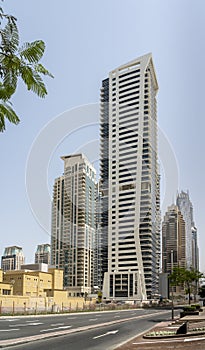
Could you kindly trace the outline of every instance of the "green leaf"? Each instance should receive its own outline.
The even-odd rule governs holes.
[[[7,53],[13,53],[16,51],[17,51],[19,43],[19,38],[18,29],[15,21],[14,21],[9,18],[9,19],[4,29],[0,31],[1,36],[2,40],[1,44],[2,48],[2,50],[6,52]]]
[[[46,75],[53,78],[55,77],[41,64],[36,64],[34,67],[35,71],[44,75]]]
[[[0,99],[4,101],[5,101],[9,100],[14,93],[16,89],[17,80],[16,78],[16,83],[15,83],[11,85],[5,85],[1,83],[0,84]]]
[[[20,57],[25,59],[30,63],[38,63],[39,61],[42,57],[44,53],[45,49],[45,44],[42,40],[38,40],[31,43],[26,42],[23,46],[19,51]]]
[[[19,119],[15,112],[6,102],[2,101],[0,103],[0,132],[3,132],[5,129],[5,118],[9,120],[8,121],[14,124],[18,124],[20,120]]]
[[[20,71],[22,79],[27,86],[28,90],[32,90],[35,93],[40,97],[46,97],[44,96],[48,93],[47,92],[46,88],[39,74],[33,70],[32,69],[32,68],[25,65],[21,67],[21,71]]]

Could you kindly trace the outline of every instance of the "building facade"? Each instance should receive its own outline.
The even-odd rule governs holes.
[[[185,226],[185,222],[179,208],[175,205],[170,206],[165,214],[164,219],[162,225],[162,272],[171,274],[173,267],[181,267],[186,268],[186,241]]]
[[[199,247],[195,247],[193,252],[193,244],[197,243],[197,231],[195,230],[194,236],[193,233],[193,229],[195,226],[193,216],[193,206],[190,200],[188,190],[187,192],[181,191],[182,192],[177,195],[177,199],[176,203],[183,216],[185,222],[186,242],[186,252],[187,268],[194,267],[193,262],[195,266],[195,262],[198,258],[197,256],[193,258],[193,254],[197,254],[197,248]],[[193,242],[193,238],[195,239],[195,243]]]
[[[99,190],[101,198],[100,199],[100,243],[99,250],[100,248],[101,259],[99,263],[100,277],[100,289],[103,289],[104,276],[108,269],[108,214],[109,210],[108,205],[108,195],[109,185],[108,181],[109,173],[109,78],[102,81],[102,85],[100,93],[100,179]]]
[[[35,254],[35,264],[42,263],[50,265],[51,259],[50,260],[51,254],[51,249],[50,244],[40,244],[39,246],[38,244]]]
[[[102,168],[105,162],[107,166],[102,174],[104,190],[102,194],[105,200],[104,217],[107,226],[108,244],[108,270],[105,274],[103,293],[104,297],[112,299],[145,299],[150,298],[159,293],[160,240],[160,201],[157,138],[157,115],[156,98],[158,87],[156,76],[151,54],[147,54],[110,72],[108,79],[103,81],[101,93],[101,156],[106,158],[101,160]],[[108,123],[107,127],[103,126]]]
[[[107,263],[107,260],[104,255],[104,248],[105,250],[102,232],[102,227],[101,223],[102,215],[102,195],[100,189],[100,184],[99,182],[96,186],[96,232],[95,236],[94,257],[94,284],[95,290],[102,290],[103,282],[104,271],[103,270],[103,265],[106,260]]]
[[[22,247],[14,246],[10,246],[12,247],[6,247],[4,251],[4,254],[1,259],[1,267],[3,271],[14,270],[20,270],[21,266],[21,265],[25,263],[25,258],[23,252]]]
[[[55,267],[64,269],[64,285],[68,291],[70,296],[80,296],[91,292],[94,281],[94,253],[96,225],[95,218],[96,210],[95,206],[96,182],[96,172],[94,168],[83,154],[78,154],[62,157],[64,164],[64,175],[55,180],[53,193],[52,216],[51,251],[51,262]]]
[[[193,222],[192,231],[192,266],[194,269],[199,271],[199,255],[198,240],[197,229],[194,224]]]
[[[63,270],[50,268],[47,272],[41,272],[43,271],[24,269],[26,270],[9,271],[4,274],[3,281],[12,285],[13,289],[13,295],[37,297],[47,296],[47,294],[50,294],[50,291],[62,291],[67,298],[67,292],[63,288]]]

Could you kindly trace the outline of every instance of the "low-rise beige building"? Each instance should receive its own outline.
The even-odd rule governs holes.
[[[3,280],[3,272],[4,271],[0,270],[0,296],[3,295],[13,295],[13,285],[9,283],[5,283]]]
[[[4,272],[0,269],[0,314],[11,312],[14,314],[17,312],[25,312],[46,311],[71,309],[75,310],[89,304],[91,300],[84,301],[86,300],[81,297],[73,298],[68,296],[68,291],[63,289],[63,269],[48,268],[48,272],[24,269],[26,270],[10,271]]]
[[[8,271],[3,274],[3,281],[13,286],[13,294],[21,296],[42,297],[46,297],[48,292],[61,291],[61,295],[65,294],[67,298],[67,292],[63,288],[63,270],[51,268],[46,272],[30,270],[26,270]]]

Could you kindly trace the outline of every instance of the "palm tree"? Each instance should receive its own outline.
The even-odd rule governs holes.
[[[5,117],[10,123],[19,124],[19,118],[13,109],[10,99],[15,92],[17,87],[18,79],[21,78],[25,84],[28,90],[32,91],[42,98],[46,96],[47,92],[46,88],[41,76],[45,75],[53,77],[51,73],[39,62],[44,54],[45,49],[45,45],[43,41],[39,40],[29,43],[24,43],[20,48],[19,43],[19,34],[17,24],[16,25],[17,19],[13,16],[4,14],[3,10],[0,6],[0,38],[1,42],[0,47],[0,130],[1,132],[5,130]]]

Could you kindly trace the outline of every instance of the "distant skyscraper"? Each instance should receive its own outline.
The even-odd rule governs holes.
[[[197,233],[197,229],[194,225],[194,223],[193,222],[192,231],[192,266],[195,270],[199,270],[199,253],[198,242]]]
[[[16,246],[12,246],[10,247],[6,247],[4,251],[4,254],[1,259],[1,267],[3,271],[14,270],[19,270],[21,269],[21,265],[25,263],[25,258],[21,247]]]
[[[102,218],[104,239],[108,238],[108,271],[105,275],[103,292],[105,297],[113,299],[121,298],[145,299],[158,293],[160,254],[160,201],[157,141],[157,121],[156,98],[158,87],[156,76],[151,54],[147,54],[110,72],[109,78],[103,81],[101,92],[101,169],[103,214]]]
[[[162,225],[162,273],[171,273],[172,267],[176,267],[180,266],[186,268],[186,247],[185,226],[185,222],[182,215],[180,211],[176,205],[171,205],[168,209],[164,217]],[[172,257],[171,255],[173,250],[173,266],[172,265]]]
[[[193,263],[192,240],[193,236],[192,231],[192,227],[194,227],[193,221],[193,208],[192,204],[190,200],[188,190],[187,192],[181,191],[181,193],[177,195],[177,199],[176,203],[183,216],[183,218],[185,222],[186,242],[186,254],[187,268],[191,267]]]
[[[85,293],[90,293],[94,282],[94,252],[96,227],[95,218],[96,210],[95,206],[96,182],[96,172],[94,168],[83,154],[76,154],[63,157],[64,165],[64,175],[55,180],[53,194],[52,217],[51,250],[51,263],[58,268],[64,268],[64,284],[71,295],[82,295]]]
[[[41,263],[50,264],[50,259],[51,251],[50,244],[41,244],[37,246],[37,249],[35,253],[35,264]]]

